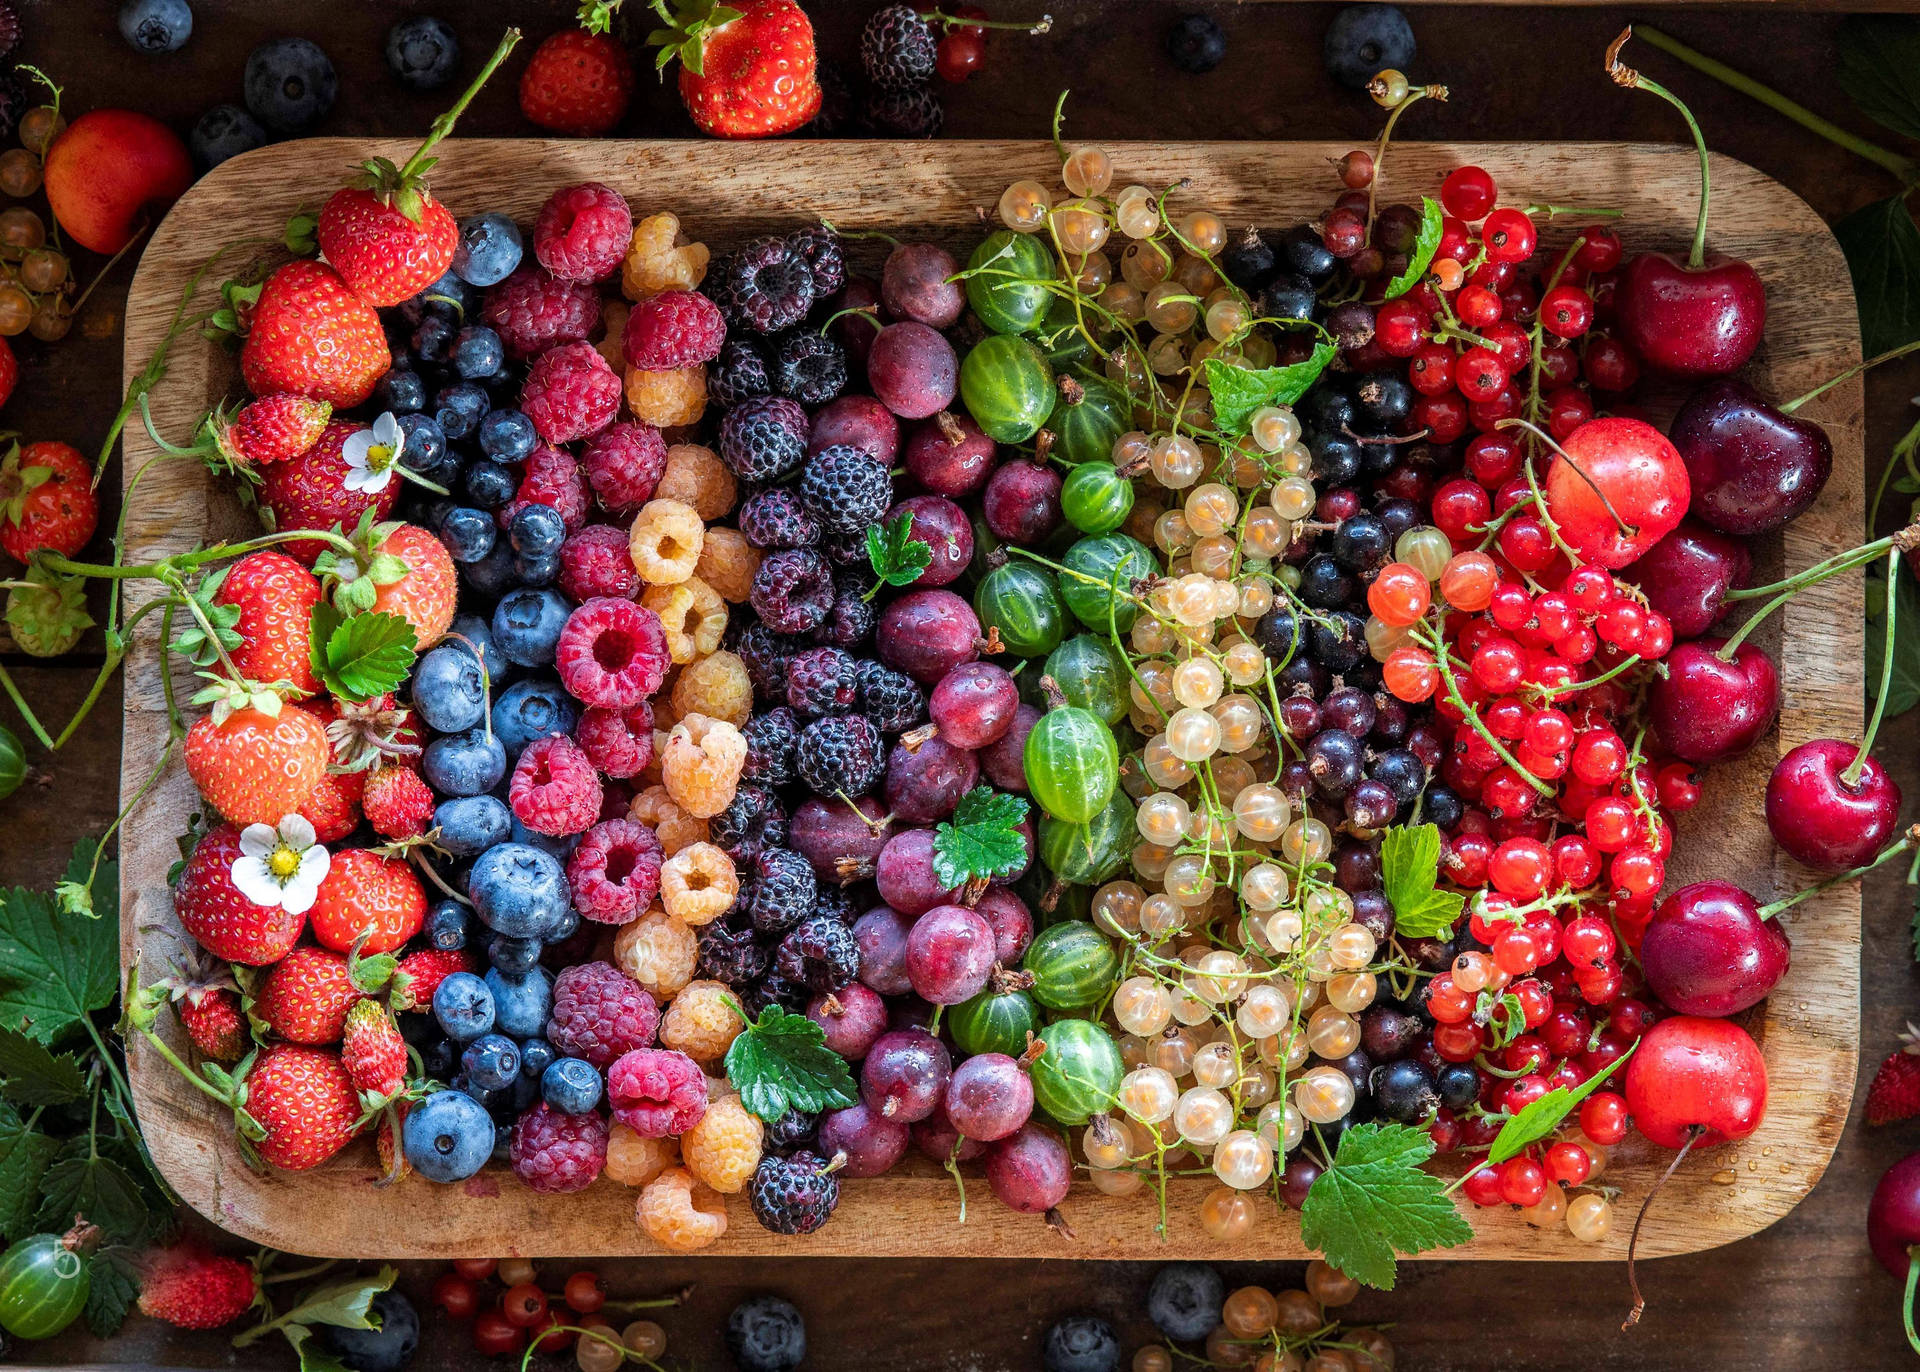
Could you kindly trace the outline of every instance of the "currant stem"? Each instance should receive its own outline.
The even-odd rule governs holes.
[[[1920,350],[1920,340],[1914,340],[1855,364],[1806,393],[1777,407],[1782,413],[1793,414],[1800,408],[1836,386],[1881,364]]]
[[[1874,708],[1855,758],[1841,774],[1840,781],[1850,789],[1857,786],[1874,740],[1883,718],[1890,687],[1895,648],[1898,597],[1894,591],[1902,551],[1897,544],[1889,553],[1887,583],[1888,587],[1883,644],[1883,662]]]
[[[1487,727],[1477,712],[1462,696],[1448,659],[1448,647],[1436,632],[1428,641],[1428,646],[1433,650],[1436,664],[1446,685],[1449,700],[1501,760],[1541,795],[1550,797],[1555,794],[1554,788],[1528,771]]]
[[[467,89],[452,106],[433,121],[428,135],[400,171],[403,181],[414,181],[423,175],[431,163],[430,150],[453,131],[456,121],[522,38],[521,30],[509,27],[505,32],[495,50]]]
[[[1827,878],[1809,887],[1761,907],[1758,912],[1761,919],[1771,919],[1800,903],[1835,886],[1857,879],[1895,857],[1913,848],[1920,837],[1920,824],[1909,829],[1901,839],[1887,847],[1867,863]]]
[[[1700,169],[1701,189],[1695,229],[1688,257],[1688,267],[1697,269],[1703,266],[1710,197],[1710,157],[1704,134],[1687,105],[1665,87],[1620,62],[1618,53],[1635,31],[1629,25],[1607,49],[1607,72],[1616,83],[1624,87],[1641,89],[1658,96],[1678,110],[1687,124],[1696,148]]]
[[[1045,13],[1036,21],[998,21],[981,18],[968,18],[948,14],[936,8],[918,14],[919,18],[930,23],[937,21],[946,29],[971,27],[997,30],[1018,31],[1034,35],[1045,34],[1051,30],[1053,19],[1051,13]]]

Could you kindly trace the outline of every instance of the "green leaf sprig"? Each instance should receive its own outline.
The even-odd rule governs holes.
[[[752,1114],[769,1124],[793,1109],[808,1113],[851,1106],[858,1097],[846,1061],[826,1046],[822,1027],[809,1018],[769,1004],[755,1021],[736,1005],[735,1010],[747,1024],[725,1055],[726,1076],[739,1091],[742,1104]]]
[[[1301,1212],[1302,1241],[1320,1251],[1327,1263],[1357,1280],[1380,1289],[1393,1289],[1396,1275],[1396,1253],[1410,1256],[1433,1249],[1459,1246],[1472,1238],[1472,1228],[1457,1210],[1442,1181],[1421,1168],[1435,1148],[1427,1131],[1404,1125],[1364,1123],[1343,1132],[1329,1167],[1311,1186]]]
[[[1268,405],[1290,405],[1302,397],[1338,353],[1332,343],[1318,342],[1307,359],[1283,366],[1255,369],[1236,367],[1209,357],[1203,364],[1204,380],[1211,396],[1215,428],[1222,434],[1233,438],[1246,434],[1253,411]]]
[[[986,880],[1016,872],[1027,857],[1025,841],[1018,827],[1029,811],[1026,799],[980,785],[962,797],[950,819],[936,826],[932,862],[936,878],[947,887],[958,887],[975,880]]]
[[[407,618],[388,612],[371,612],[345,617],[325,600],[314,605],[310,626],[310,663],[315,676],[333,696],[363,703],[395,690],[404,681],[415,660],[415,631]]]
[[[911,515],[903,514],[888,523],[870,528],[866,531],[866,545],[869,563],[881,584],[898,587],[912,584],[932,563],[932,549],[926,542],[912,537]],[[868,599],[879,590],[877,586],[868,593]]]
[[[1461,894],[1437,889],[1441,843],[1438,827],[1430,824],[1389,828],[1383,838],[1381,853],[1383,881],[1388,899],[1395,913],[1396,932],[1407,937],[1445,937],[1462,914],[1466,898]]]

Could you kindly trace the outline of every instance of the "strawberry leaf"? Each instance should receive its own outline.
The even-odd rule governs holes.
[[[41,1043],[13,1030],[0,1028],[0,1094],[16,1104],[28,1107],[62,1105],[87,1098],[87,1084],[77,1059],[69,1054],[56,1054]]]
[[[60,916],[45,894],[22,889],[0,890],[0,1025],[51,1045],[92,1013],[111,1004],[118,990],[118,863],[102,861],[92,877],[93,904],[100,918],[88,919]],[[95,845],[91,839],[78,843],[67,874],[70,879],[86,881]]]
[[[132,1249],[117,1246],[98,1251],[91,1256],[88,1265],[89,1288],[84,1309],[84,1317],[89,1330],[96,1338],[107,1339],[117,1333],[139,1292],[137,1269]]]
[[[404,617],[386,612],[360,614],[342,620],[334,609],[323,602],[316,604],[311,624],[310,660],[315,675],[333,696],[361,703],[397,689],[416,659],[414,627]]]
[[[1028,813],[1028,801],[981,785],[968,793],[956,806],[951,821],[941,823],[936,830],[932,863],[937,879],[947,886],[956,888],[971,880],[1003,876],[1018,869],[1027,856],[1025,840],[1018,827]]]
[[[740,1092],[742,1103],[748,1111],[767,1123],[778,1119],[791,1108],[807,1113],[853,1105],[856,1098],[853,1080],[845,1060],[825,1046],[823,1029],[810,1019],[769,1004],[756,1022],[749,1021],[724,1058],[728,1078]]]
[[[865,536],[870,566],[883,584],[894,586],[905,586],[916,580],[932,562],[932,549],[926,542],[911,537],[912,520],[910,515],[904,514],[889,523],[868,528]]]

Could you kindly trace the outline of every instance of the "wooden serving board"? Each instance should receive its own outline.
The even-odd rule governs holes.
[[[928,234],[966,251],[1009,179],[1055,179],[1056,157],[1045,142],[771,143],[453,141],[442,148],[434,189],[456,214],[503,208],[528,223],[553,187],[589,178],[617,186],[642,213],[672,209],[691,235],[715,244],[821,217],[843,229]],[[452,1189],[414,1179],[382,1190],[367,1143],[309,1174],[253,1173],[239,1157],[228,1120],[139,1042],[129,1061],[143,1127],[155,1159],[184,1199],[229,1231],[283,1250],[327,1256],[596,1255],[653,1251],[633,1219],[634,1194],[606,1180],[575,1196],[540,1197],[497,1169]],[[1772,1078],[1771,1109],[1755,1137],[1690,1159],[1647,1219],[1640,1252],[1654,1256],[1708,1248],[1760,1230],[1789,1211],[1820,1179],[1843,1127],[1855,1074],[1861,905],[1856,884],[1807,900],[1787,916],[1795,950],[1791,974],[1746,1020],[1765,1050]],[[846,1184],[837,1218],[811,1239],[778,1238],[756,1225],[742,1196],[729,1197],[730,1228],[712,1254],[1287,1258],[1303,1255],[1294,1215],[1266,1205],[1255,1231],[1230,1247],[1208,1240],[1196,1221],[1202,1180],[1172,1185],[1167,1242],[1156,1245],[1151,1193],[1114,1200],[1081,1183],[1063,1207],[1072,1240],[995,1203],[975,1176],[964,1224],[950,1178],[921,1162],[894,1176]],[[1854,736],[1862,715],[1862,585],[1848,576],[1795,599],[1762,640],[1781,662],[1786,697],[1778,732],[1748,757],[1711,773],[1702,805],[1682,819],[1671,883],[1728,875],[1769,898],[1809,879],[1772,848],[1760,811],[1764,781],[1780,752],[1815,735]],[[1766,393],[1792,397],[1859,359],[1848,270],[1831,235],[1806,203],[1743,163],[1716,157],[1713,243],[1752,261],[1768,285],[1771,318],[1750,378]],[[274,243],[295,207],[317,207],[351,164],[375,153],[403,160],[410,146],[334,139],[282,144],[230,161],[197,184],[158,228],[138,270],[127,309],[126,372],[145,367],[195,271],[218,246],[248,237]],[[1630,245],[1683,246],[1691,230],[1697,185],[1691,149],[1637,144],[1398,145],[1387,158],[1385,192],[1413,198],[1462,161],[1489,168],[1509,204],[1577,202],[1623,208]],[[1181,204],[1214,208],[1234,227],[1290,225],[1321,213],[1337,188],[1331,168],[1345,144],[1116,144],[1119,179],[1158,187],[1188,178]],[[174,945],[168,870],[198,795],[177,759],[132,813],[122,835],[123,959],[147,980],[162,975]],[[1763,579],[1856,543],[1862,523],[1862,390],[1857,380],[1835,388],[1808,409],[1833,435],[1836,472],[1816,507],[1757,551]],[[155,465],[127,500],[127,560],[141,562],[254,527],[231,493],[194,463]],[[1475,1213],[1476,1240],[1438,1257],[1561,1260],[1623,1257],[1631,1213],[1668,1157],[1637,1140],[1618,1149],[1604,1180],[1624,1190],[1614,1232],[1597,1247],[1531,1228],[1506,1209]],[[145,782],[167,739],[156,615],[141,625],[127,664],[122,787],[129,796]],[[160,432],[182,441],[208,407],[240,389],[231,359],[192,333],[180,339],[152,407]],[[134,474],[157,452],[136,423],[127,433],[125,472]],[[224,260],[197,294],[195,309],[209,309],[218,279],[243,264]]]

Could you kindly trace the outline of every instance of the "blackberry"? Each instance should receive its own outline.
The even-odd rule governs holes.
[[[787,666],[787,702],[797,714],[803,716],[819,716],[850,711],[855,707],[857,699],[855,659],[838,647],[824,646],[795,654]]]
[[[727,412],[720,422],[717,441],[719,455],[734,475],[746,481],[766,484],[783,480],[799,469],[806,458],[806,417],[798,405],[782,397],[762,396],[748,399]]]
[[[884,769],[884,744],[874,723],[864,715],[832,716],[812,722],[802,732],[796,752],[796,763],[801,781],[820,795],[855,797],[866,793],[879,779]]]
[[[742,784],[775,787],[788,785],[797,779],[796,750],[800,727],[791,709],[781,706],[763,714],[754,716],[743,730],[747,751],[741,774]]]
[[[783,933],[792,928],[810,913],[818,895],[818,880],[809,861],[789,848],[767,848],[753,862],[754,886],[748,909],[755,927],[762,935]]]
[[[940,132],[944,122],[944,109],[937,95],[930,88],[922,86],[905,92],[874,92],[869,95],[866,107],[867,121],[878,131],[902,137],[933,138]]]
[[[738,511],[738,527],[749,543],[763,550],[777,550],[815,546],[820,541],[822,530],[819,522],[790,487],[771,487],[747,498]]]
[[[833,606],[835,592],[828,562],[812,549],[792,549],[772,553],[763,560],[753,579],[749,594],[750,603],[767,626],[781,633],[799,634],[811,631],[826,619]]]
[[[766,1228],[780,1234],[801,1235],[817,1231],[831,1216],[840,1198],[837,1178],[822,1159],[810,1151],[799,1151],[789,1157],[769,1156],[762,1159],[749,1186],[749,1199],[756,1219]]]
[[[828,530],[823,533],[821,549],[831,563],[840,568],[864,568],[870,566],[870,562],[864,528],[856,530]]]
[[[850,927],[861,913],[870,906],[862,899],[857,897],[852,887],[822,887],[814,908],[815,914],[829,916]]]
[[[761,334],[771,334],[799,323],[813,305],[817,294],[814,276],[805,253],[782,238],[770,236],[755,240],[716,263],[714,295],[731,325],[741,325]]]
[[[806,258],[813,275],[817,297],[824,297],[838,292],[845,285],[846,275],[843,244],[837,235],[822,224],[804,227],[789,234],[786,241],[790,248]]]
[[[804,641],[793,636],[776,632],[759,623],[746,625],[733,649],[742,658],[757,696],[765,700],[776,702],[784,701],[786,665],[793,654],[806,646]]]
[[[738,992],[744,991],[762,978],[770,966],[771,952],[758,942],[750,921],[736,914],[730,914],[701,928],[698,935],[698,973],[701,978],[719,981]]]
[[[917,726],[927,718],[927,698],[919,684],[907,675],[872,660],[862,660],[856,667],[857,700],[860,711],[885,733],[898,733]]]
[[[931,26],[911,4],[897,3],[878,9],[867,19],[860,38],[860,60],[870,82],[881,92],[906,92],[929,83],[935,72],[936,40]]]
[[[893,501],[892,480],[886,463],[862,449],[846,444],[833,444],[806,458],[799,483],[799,496],[827,530],[843,533],[859,532],[864,543],[865,530],[881,522]]]
[[[846,387],[848,379],[846,352],[836,340],[813,331],[802,330],[786,335],[779,343],[774,359],[773,384],[777,392],[810,408],[818,408],[837,398]]]
[[[708,368],[708,395],[720,407],[731,409],[749,399],[770,395],[772,387],[767,359],[757,344],[747,338],[733,337],[725,342],[716,360]]]
[[[815,992],[828,993],[845,986],[855,978],[860,968],[860,952],[850,928],[832,915],[815,912],[783,937],[775,955],[775,969],[778,974],[792,980],[802,982]]]
[[[831,611],[814,633],[815,639],[843,648],[853,648],[870,640],[877,620],[877,611],[869,595],[875,581],[870,571],[856,566],[836,568],[833,575],[835,597]]]
[[[767,849],[781,847],[787,842],[787,815],[777,796],[761,786],[740,785],[728,806],[709,820],[710,839],[737,865],[745,865]]]
[[[815,1141],[818,1122],[818,1116],[790,1108],[781,1116],[767,1125],[764,1136],[764,1143],[769,1152],[782,1158],[803,1149],[811,1149]]]
[[[804,984],[794,982],[775,973],[768,973],[746,997],[745,1006],[756,1020],[767,1007],[776,1005],[792,1013],[803,1013],[811,996]]]

